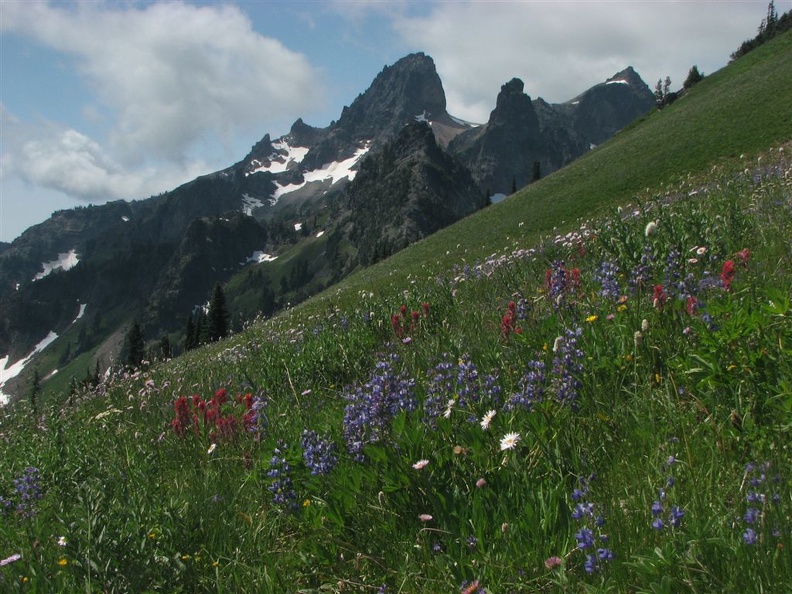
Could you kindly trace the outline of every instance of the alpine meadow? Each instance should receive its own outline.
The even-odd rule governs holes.
[[[34,593],[114,592],[437,593],[630,592],[638,593],[789,592],[792,574],[792,32],[786,31],[705,77],[678,100],[646,115],[575,161],[294,306],[228,337],[170,360],[121,371],[70,394],[61,379],[0,410],[0,591]]]

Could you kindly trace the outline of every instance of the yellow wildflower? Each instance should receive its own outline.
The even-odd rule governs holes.
[[[596,315],[591,315],[586,318],[585,319],[586,322],[591,323],[595,322],[598,318],[598,316]]]
[[[68,565],[68,560],[65,558],[61,558],[57,563],[58,565],[62,567]]]

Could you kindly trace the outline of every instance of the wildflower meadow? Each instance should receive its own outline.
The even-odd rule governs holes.
[[[531,245],[522,245],[517,219],[511,246],[480,260],[468,261],[463,253],[452,269],[415,271],[414,281],[389,290],[333,291],[226,341],[129,374],[120,373],[70,401],[53,401],[36,419],[22,402],[0,420],[0,590],[11,592],[760,592],[787,592],[792,582],[792,306],[792,163],[789,144],[633,198],[630,203]]]

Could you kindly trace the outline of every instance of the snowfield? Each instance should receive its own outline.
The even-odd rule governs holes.
[[[246,261],[241,263],[243,265],[254,263],[261,263],[273,261],[278,257],[266,253],[262,251],[254,251],[252,255],[247,258]]]
[[[50,344],[56,340],[59,336],[51,330],[48,335],[34,347],[33,351],[28,355],[7,368],[9,356],[7,355],[0,359],[0,406],[7,404],[10,398],[10,396],[2,392],[2,389],[8,381],[17,376],[21,373],[34,355],[43,350]]]
[[[32,280],[34,281],[41,280],[55,270],[61,269],[67,271],[79,263],[76,251],[73,249],[66,253],[59,253],[57,260],[42,263],[42,271],[35,275]]]
[[[320,169],[313,170],[304,173],[304,181],[299,184],[280,185],[279,184],[270,201],[274,205],[281,196],[300,189],[309,183],[330,180],[332,185],[345,178],[351,181],[355,178],[357,172],[351,169],[368,151],[371,143],[367,142],[364,146],[358,149],[353,156],[343,161],[324,164]]]
[[[242,212],[248,216],[252,216],[253,209],[263,206],[264,204],[261,200],[251,196],[245,192],[242,197],[243,206],[242,207]]]
[[[303,159],[309,150],[307,147],[292,147],[285,141],[277,141],[272,143],[273,148],[277,151],[287,151],[285,156],[279,152],[275,152],[267,158],[268,163],[263,163],[256,159],[250,163],[257,167],[244,175],[247,176],[259,172],[281,173],[286,171],[292,166],[300,163]]]

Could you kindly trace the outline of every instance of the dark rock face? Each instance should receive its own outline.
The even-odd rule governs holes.
[[[539,119],[529,96],[523,93],[523,82],[516,78],[501,87],[495,107],[486,126],[463,133],[450,142],[448,150],[457,155],[466,164],[481,187],[496,192],[509,193],[513,186],[522,187],[531,181],[534,160],[547,163],[548,148],[540,129]]]
[[[367,265],[385,257],[481,208],[485,203],[483,196],[473,178],[457,159],[438,146],[431,128],[425,122],[415,122],[404,127],[397,137],[383,147],[381,151],[365,159],[355,180],[349,184],[347,191],[352,229],[350,236],[357,248],[359,265]]]
[[[463,161],[481,187],[495,193],[508,193],[529,183],[539,174],[545,175],[560,168],[612,136],[620,129],[654,107],[653,93],[630,66],[605,82],[593,87],[571,101],[560,105],[552,105],[539,98],[533,101],[523,91],[523,82],[514,78],[502,87],[496,105],[486,126],[462,133],[451,141],[448,148]]]
[[[376,77],[369,88],[355,99],[350,106],[344,108],[338,121],[330,126],[323,138],[312,147],[303,161],[303,169],[310,170],[320,167],[325,163],[342,160],[349,157],[363,143],[369,143],[374,151],[399,133],[404,126],[420,117],[450,123],[451,119],[446,112],[446,100],[442,84],[431,58],[422,53],[417,53],[406,56],[391,66],[386,66]]]
[[[616,74],[607,81],[589,89],[578,97],[574,117],[574,129],[582,138],[594,145],[600,144],[612,136],[619,130],[639,117],[645,114],[656,105],[654,95],[632,67],[628,68]]]
[[[430,118],[446,114],[446,100],[441,81],[436,71],[433,60],[422,53],[416,53],[401,59],[392,66],[386,66],[373,82],[367,91],[359,96],[350,106],[344,109],[337,127],[347,129],[352,135],[378,142],[384,141],[398,133],[405,125],[424,113]]]

